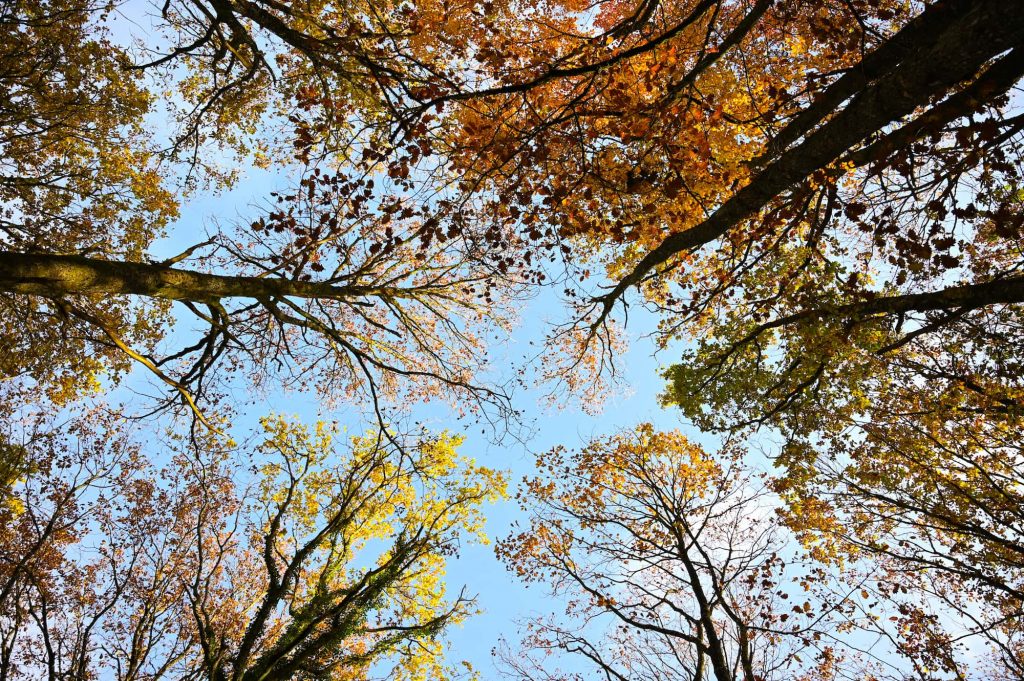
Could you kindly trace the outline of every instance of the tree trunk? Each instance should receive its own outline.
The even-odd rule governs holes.
[[[0,291],[57,298],[69,294],[129,294],[165,299],[198,302],[215,302],[221,299],[235,297],[261,299],[284,297],[342,299],[388,294],[384,290],[370,287],[342,286],[319,282],[306,282],[277,277],[225,276],[180,269],[158,264],[102,260],[70,255],[49,255],[0,252]]]

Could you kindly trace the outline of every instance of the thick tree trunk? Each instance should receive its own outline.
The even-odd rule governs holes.
[[[833,307],[811,308],[759,324],[734,347],[747,344],[768,330],[788,326],[810,319],[814,320],[839,317],[854,320],[863,320],[874,316],[936,311],[964,312],[994,305],[1024,303],[1024,276],[971,284],[965,284],[934,291],[876,298]]]
[[[973,309],[1001,304],[1015,304],[1024,302],[1024,277],[1014,277],[980,283],[955,286],[935,291],[877,298],[873,300],[841,306],[836,309],[834,314],[860,317],[883,313],[887,314],[944,310]]]
[[[988,61],[1010,49],[1024,45],[1024,12],[1017,6],[1004,0],[973,0],[969,2],[950,2],[926,9],[926,13],[935,11],[952,12],[956,18],[936,35],[922,34],[916,25],[911,26],[912,40],[901,38],[902,31],[890,40],[900,40],[900,53],[906,55],[899,64],[887,72],[874,64],[883,75],[865,88],[827,122],[765,167],[745,186],[698,225],[668,237],[637,264],[611,292],[602,297],[605,316],[628,287],[639,283],[653,270],[678,253],[708,244],[763,208],[776,196],[830,163],[871,135],[881,130],[959,84],[971,81]]]
[[[234,297],[261,299],[285,297],[339,299],[353,298],[385,293],[379,290],[363,287],[339,286],[325,283],[297,281],[278,277],[225,276],[180,269],[158,264],[102,260],[70,255],[53,255],[0,252],[0,291],[57,298],[69,294],[130,294],[165,299],[198,302],[211,302]]]

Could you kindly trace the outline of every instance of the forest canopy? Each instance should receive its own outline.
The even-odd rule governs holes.
[[[513,509],[514,524],[494,545],[508,581],[545,588],[550,612],[522,612],[493,646],[495,672],[522,679],[1015,679],[1024,677],[1024,109],[1024,12],[1005,0],[534,0],[333,2],[326,0],[9,0],[0,14],[0,679],[452,679],[483,674],[445,636],[476,613],[476,584],[445,584],[445,569],[467,544],[486,542],[489,508]],[[659,426],[604,415],[600,434],[569,442],[573,409],[596,410],[615,390],[629,337],[639,351],[658,354]],[[474,461],[465,436],[483,424],[492,441],[531,458],[521,485],[509,489],[508,460]],[[254,411],[280,396],[317,405],[301,418]],[[529,435],[544,421],[557,421],[558,447],[536,446]],[[535,391],[564,412],[542,412]]]

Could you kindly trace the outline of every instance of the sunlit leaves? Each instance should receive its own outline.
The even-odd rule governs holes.
[[[377,669],[390,668],[389,678],[426,679],[447,675],[443,631],[473,613],[472,600],[463,593],[447,595],[444,581],[445,563],[464,541],[483,541],[481,507],[504,495],[503,474],[474,464],[457,453],[462,438],[446,434],[405,441],[405,449],[373,436],[348,438],[326,423],[309,428],[280,417],[269,417],[249,474],[234,444],[209,434],[199,442],[173,437],[164,469],[145,463],[136,447],[113,430],[107,447],[83,434],[77,444],[85,458],[76,464],[58,437],[48,459],[44,441],[33,443],[34,467],[17,485],[18,509],[5,502],[5,552],[0,563],[0,623],[6,635],[3,670],[73,669],[127,679],[165,671],[202,678],[371,678]],[[50,653],[41,642],[61,641]],[[94,631],[88,638],[76,635],[84,628]]]

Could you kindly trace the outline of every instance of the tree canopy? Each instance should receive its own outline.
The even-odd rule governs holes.
[[[505,493],[503,477],[456,454],[461,439],[446,433],[403,443],[403,456],[377,437],[344,439],[329,424],[319,423],[312,430],[274,415],[263,420],[264,436],[248,459],[257,463],[252,483],[239,488],[237,473],[245,458],[213,442],[199,455],[172,442],[167,471],[155,472],[117,422],[76,428],[69,438],[44,437],[25,445],[35,463],[16,507],[5,507],[0,633],[3,643],[0,665],[4,677],[91,678],[293,679],[366,678],[372,666],[390,660],[389,678],[434,678],[446,674],[438,650],[438,632],[469,615],[473,600],[464,592],[448,598],[441,580],[446,559],[463,540],[482,537],[480,505]],[[73,548],[92,545],[86,560],[74,560]],[[98,498],[92,494],[98,486],[108,491]]]
[[[408,421],[421,404],[440,399],[452,415],[489,419],[497,432],[524,418],[517,387],[534,381],[591,406],[606,392],[636,307],[657,321],[651,347],[669,355],[660,402],[686,421],[690,437],[625,422],[573,455],[560,448],[542,455],[519,493],[524,529],[499,543],[498,553],[523,579],[546,582],[569,606],[525,626],[524,653],[505,654],[507,671],[525,678],[558,677],[529,650],[576,653],[607,679],[970,678],[969,648],[984,648],[985,673],[997,679],[1024,675],[1024,411],[1024,182],[1021,175],[1024,14],[1003,0],[547,0],[331,2],[323,0],[13,0],[0,8],[0,408],[0,514],[4,514],[0,583],[0,677],[84,678],[100,671],[126,678],[366,678],[392,667],[412,679],[445,675],[440,634],[469,615],[469,599],[444,600],[440,568],[462,535],[482,536],[481,505],[504,495],[504,476],[456,457],[460,435],[419,433]],[[274,415],[245,437],[237,395],[311,393],[323,412],[352,407],[367,421],[368,434],[334,449],[330,426],[306,427]],[[503,366],[523,310],[537,296],[564,303],[538,350],[542,365]],[[250,172],[272,177],[275,190],[197,221],[188,210],[196,196],[242,189]],[[155,398],[132,394],[139,375],[159,388]],[[867,636],[885,648],[879,661],[858,648]],[[808,595],[792,610],[790,578]],[[359,549],[389,546],[360,563]]]

